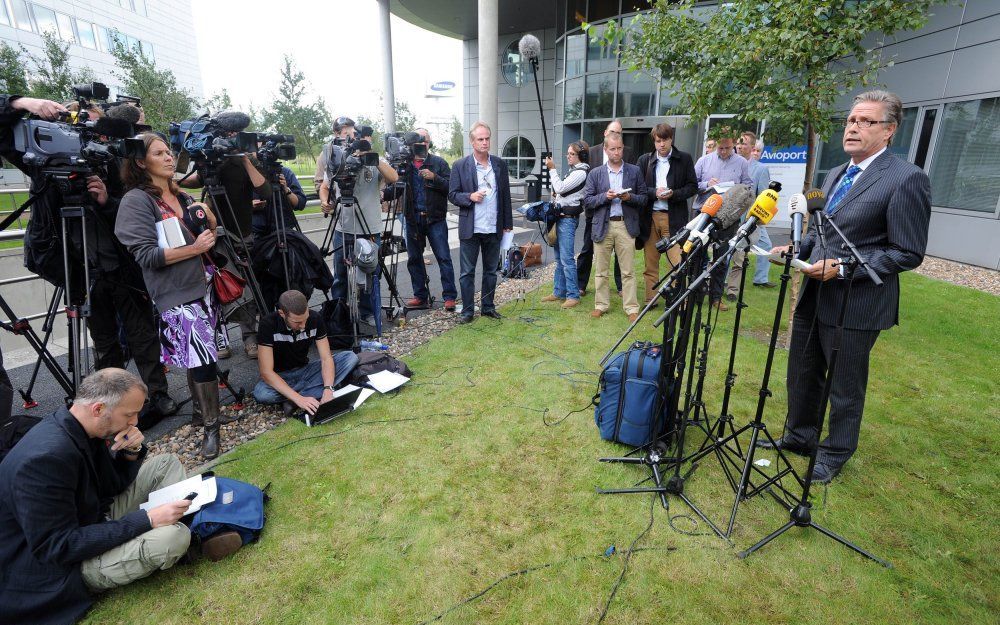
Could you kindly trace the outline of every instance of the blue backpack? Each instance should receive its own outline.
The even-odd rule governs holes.
[[[637,447],[649,443],[654,435],[657,421],[655,413],[658,404],[657,379],[659,374],[662,356],[661,346],[646,342],[636,341],[629,349],[614,356],[601,373],[599,393],[595,405],[595,421],[602,439],[613,441]]]
[[[269,498],[262,490],[251,484],[228,478],[216,477],[217,495],[214,502],[203,507],[195,514],[190,527],[192,533],[196,534],[204,540],[220,532],[235,531],[239,533],[244,545],[255,541],[259,538],[265,522],[264,504]]]

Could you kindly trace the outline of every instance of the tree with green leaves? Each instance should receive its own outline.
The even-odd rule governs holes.
[[[69,62],[69,43],[64,41],[51,31],[46,31],[42,33],[43,45],[43,55],[39,57],[29,52],[21,45],[22,51],[34,67],[29,73],[27,83],[29,96],[61,102],[74,98],[72,85],[93,81],[93,72],[88,68],[77,70],[72,68]]]
[[[138,45],[129,49],[120,38],[115,38],[112,53],[116,60],[119,69],[113,73],[121,81],[125,94],[140,98],[145,115],[145,122],[155,130],[166,133],[169,129],[169,122],[177,122],[194,117],[197,101],[187,90],[180,87],[173,73],[168,69],[158,69],[153,60],[147,58]]]
[[[216,93],[207,100],[205,101],[204,106],[205,111],[213,115],[223,111],[230,110],[233,106],[232,101],[227,89],[223,88],[221,91]]]
[[[733,113],[737,127],[749,128],[752,120],[766,120],[766,139],[773,145],[807,143],[807,187],[814,171],[817,139],[832,137],[837,129],[835,101],[842,95],[876,83],[880,71],[893,65],[893,60],[881,53],[895,32],[917,30],[927,23],[930,8],[943,0],[768,0],[731,0],[714,7],[696,7],[696,0],[658,0],[650,11],[637,17],[627,29],[612,23],[602,36],[606,44],[622,45],[623,64],[631,70],[656,70],[670,79],[665,88],[679,103],[671,113],[690,115],[692,119],[704,119],[714,113]],[[879,33],[875,45],[865,46],[869,33]]]
[[[5,42],[0,42],[0,93],[11,94],[29,94],[29,89],[27,79],[27,69],[19,53]]]
[[[444,152],[455,158],[461,157],[463,152],[464,138],[464,133],[462,123],[454,114],[449,124],[449,131],[450,142]]]
[[[306,155],[315,160],[321,148],[323,140],[330,132],[332,121],[322,96],[311,103],[307,101],[307,83],[304,73],[297,69],[293,57],[285,54],[280,72],[281,80],[277,96],[270,107],[255,112],[260,124],[257,130],[290,134],[294,136],[298,153]]]
[[[394,109],[396,132],[409,132],[414,130],[418,127],[416,117],[406,101],[396,99]],[[374,151],[381,154],[384,150],[385,125],[383,115],[379,114],[377,117],[371,118],[365,115],[358,116],[357,121],[358,126],[370,126],[373,130],[372,145]],[[383,110],[383,96],[379,94],[379,111]]]

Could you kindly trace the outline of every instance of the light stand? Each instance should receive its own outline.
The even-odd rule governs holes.
[[[790,510],[790,518],[788,522],[747,549],[738,554],[741,559],[747,557],[787,531],[792,527],[811,528],[852,550],[888,568],[892,568],[891,563],[876,556],[837,534],[812,521],[811,516],[811,503],[809,499],[812,478],[816,463],[820,437],[822,431],[843,336],[845,318],[853,284],[854,272],[858,265],[865,268],[869,276],[876,285],[880,286],[882,281],[855,247],[843,234],[832,219],[824,220],[831,225],[849,249],[851,254],[845,273],[847,284],[840,306],[829,363],[819,404],[814,438],[808,466],[804,479],[802,494],[795,506]],[[817,223],[817,229],[822,232],[821,224]]]

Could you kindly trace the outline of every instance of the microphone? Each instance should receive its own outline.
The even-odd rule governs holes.
[[[800,248],[802,233],[802,225],[804,216],[807,212],[807,201],[805,195],[801,193],[796,193],[790,198],[789,205],[789,210],[792,220],[791,233],[793,249],[793,255],[797,256]]]
[[[747,210],[751,203],[753,197],[748,186],[744,185],[735,185],[722,196],[722,204],[715,217],[710,220],[704,231],[692,231],[688,240],[685,244],[683,249],[684,253],[688,253],[694,248],[696,240],[700,240],[702,244],[707,244],[709,235],[715,230],[723,231],[734,225]]]
[[[780,182],[773,181],[766,190],[761,193],[748,211],[748,218],[729,242],[730,248],[735,248],[743,238],[747,237],[759,224],[764,225],[770,222],[777,213],[778,192],[781,188]]]
[[[134,125],[139,123],[141,115],[139,108],[132,104],[124,103],[109,108],[106,112],[106,117],[124,120]]]
[[[215,122],[220,129],[227,132],[237,132],[242,131],[250,125],[251,121],[250,117],[246,114],[238,111],[224,111],[215,116]]]
[[[689,234],[694,230],[701,231],[708,223],[710,219],[716,215],[723,203],[722,195],[712,194],[701,207],[701,212],[683,228],[671,237],[664,237],[656,243],[655,247],[659,253],[663,253],[673,246],[688,238]]]
[[[538,38],[531,34],[525,34],[520,40],[518,46],[520,55],[524,61],[530,61],[535,62],[540,55],[541,51],[541,44]]]
[[[123,119],[119,119],[105,116],[96,120],[93,127],[96,134],[118,139],[131,138],[135,133],[131,123]]]

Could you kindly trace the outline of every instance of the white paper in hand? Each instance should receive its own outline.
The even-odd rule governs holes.
[[[751,254],[761,257],[763,257],[770,261],[780,265],[784,265],[784,259],[781,252],[776,252],[773,254],[755,245],[750,248]],[[808,269],[811,265],[796,257],[792,259],[791,266],[796,269],[800,270]]]
[[[183,499],[192,492],[198,493],[185,514],[191,514],[196,512],[206,505],[215,501],[217,494],[217,486],[214,476],[204,481],[201,475],[198,475],[150,493],[148,501],[139,505],[140,509],[147,511],[158,506]]]

